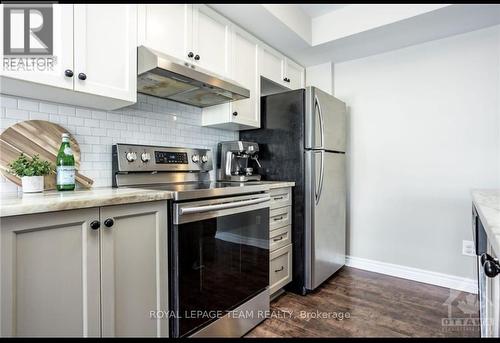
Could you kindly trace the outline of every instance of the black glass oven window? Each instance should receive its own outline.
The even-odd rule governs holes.
[[[220,310],[232,310],[260,292],[269,285],[269,208],[268,208],[174,226],[174,250],[175,272],[173,278],[176,297],[173,302],[174,309],[181,318],[173,320],[174,335],[179,336],[191,334],[198,328],[215,319],[202,316]]]

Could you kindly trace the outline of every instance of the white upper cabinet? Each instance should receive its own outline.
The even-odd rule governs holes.
[[[262,76],[278,84],[284,84],[284,70],[285,60],[284,56],[279,53],[273,49],[262,44],[261,49],[260,70],[261,76]]]
[[[305,77],[305,73],[304,68],[287,58],[286,57],[285,70],[285,76],[284,80],[288,88],[293,89],[298,89],[304,87]]]
[[[230,69],[230,22],[226,19],[205,5],[171,4],[149,4],[147,5],[139,5],[138,13],[138,44],[146,46],[158,51],[190,63],[194,67],[198,66],[210,72],[223,76],[228,76]]]
[[[67,89],[73,89],[73,78],[64,76],[66,70],[73,71],[73,5],[69,4],[53,4],[53,60],[52,67],[44,70],[29,70],[23,71],[22,69],[6,70],[0,67],[0,75],[15,79]],[[0,55],[5,58],[18,57],[14,56],[4,55],[4,43],[0,44]],[[4,5],[0,5],[0,18],[4,19]],[[4,38],[4,25],[0,25],[0,36]],[[20,42],[11,41],[13,47]],[[23,13],[18,13],[18,15],[23,15]]]
[[[180,59],[192,61],[192,58],[188,57],[189,52],[192,52],[192,33],[193,5],[189,4],[148,4],[146,5],[138,5],[138,45],[143,45]]]
[[[195,64],[207,70],[223,76],[228,76],[230,68],[229,62],[230,44],[230,22],[219,14],[204,5],[193,5],[193,51]]]
[[[22,72],[16,71],[4,72],[0,74],[2,93],[38,99],[108,110],[119,108],[136,102],[137,56],[137,5],[67,5],[53,4],[54,27],[53,52],[52,56],[54,63],[45,71],[34,70]]]
[[[137,57],[136,47],[137,43],[137,6],[109,4],[108,5],[98,4],[86,5],[77,3],[74,8],[74,35],[75,39],[74,48],[75,55],[74,78],[74,89],[77,91],[119,99],[135,103],[137,97],[136,86],[137,77],[136,73]]]
[[[303,88],[305,79],[304,74],[304,68],[299,65],[275,50],[265,45],[261,45],[260,74],[267,79],[281,86],[291,89],[296,89]]]
[[[225,104],[203,108],[202,125],[233,130],[240,130],[260,128],[260,79],[258,58],[259,50],[258,41],[243,30],[233,26],[231,29],[231,48],[230,52],[231,60],[230,78],[250,91],[250,98],[235,101]]]
[[[233,102],[232,104],[231,121],[251,127],[260,127],[260,84],[258,56],[258,42],[243,31],[239,29],[235,28],[233,34],[233,47],[232,52],[233,60],[232,65],[233,65],[231,77],[237,82],[250,90],[250,98]]]

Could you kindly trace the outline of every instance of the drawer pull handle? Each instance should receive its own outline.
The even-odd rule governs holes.
[[[285,197],[282,196],[278,196],[280,197],[275,197],[274,199],[275,201],[280,200],[281,200]]]
[[[276,273],[284,270],[284,266],[280,266],[282,267],[280,269],[276,269],[275,272]]]
[[[279,216],[281,217],[273,218],[274,221],[278,221],[283,219],[283,216]]]
[[[284,236],[280,236],[279,238],[274,238],[273,241],[275,242],[283,240]]]

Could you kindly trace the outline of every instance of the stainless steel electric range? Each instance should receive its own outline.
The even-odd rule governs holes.
[[[269,193],[266,185],[211,181],[210,172],[213,167],[211,150],[205,149],[117,144],[113,146],[113,187],[137,187],[173,191],[173,199],[169,204],[169,306],[170,316],[169,329],[171,337],[240,337],[264,319],[269,309]]]

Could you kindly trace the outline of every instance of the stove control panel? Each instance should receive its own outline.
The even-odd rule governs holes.
[[[158,164],[188,164],[188,161],[187,152],[182,152],[160,151],[155,151],[155,162]],[[192,155],[194,156],[192,157],[196,156],[198,155]]]
[[[113,168],[118,172],[134,172],[149,171],[153,172],[164,171],[207,172],[213,169],[212,156],[210,149],[183,148],[175,147],[152,146],[128,144],[118,144],[113,145],[112,154]]]

